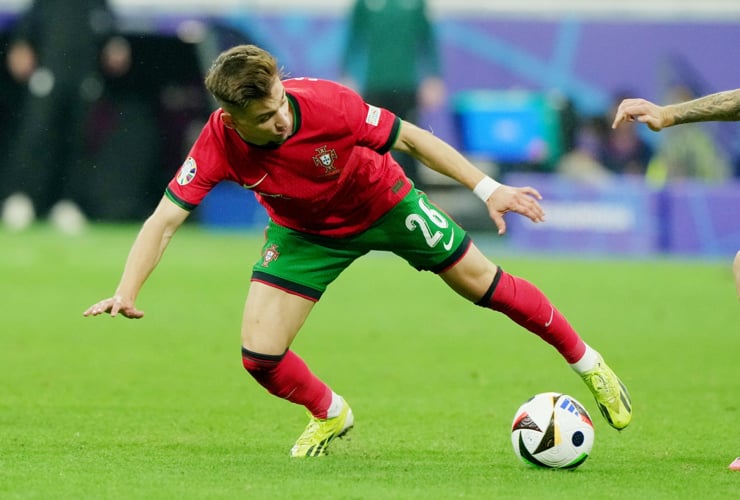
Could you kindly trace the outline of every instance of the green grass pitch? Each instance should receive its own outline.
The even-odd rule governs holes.
[[[71,499],[292,498],[371,499],[522,498],[648,498],[653,499],[736,498],[740,489],[740,473],[727,468],[740,451],[740,307],[735,296],[729,262],[664,259],[582,259],[513,254],[503,243],[489,243],[483,248],[508,271],[529,279],[541,287],[594,347],[601,351],[631,390],[635,410],[633,424],[622,433],[612,430],[601,417],[584,385],[550,347],[498,314],[468,304],[430,273],[417,273],[398,258],[374,253],[357,262],[330,287],[293,346],[313,370],[350,401],[357,421],[349,439],[335,441],[327,458],[292,461],[287,452],[307,422],[303,409],[270,396],[241,369],[239,327],[251,266],[258,256],[261,236],[206,232],[190,225],[178,233],[138,299],[144,319],[82,318],[86,306],[113,293],[137,226],[96,226],[86,235],[67,239],[42,226],[18,235],[0,231],[0,294],[3,304],[0,326],[0,499]],[[581,400],[595,419],[596,441],[590,458],[576,471],[536,470],[519,463],[510,447],[509,427],[515,410],[529,396],[542,391],[563,391]]]

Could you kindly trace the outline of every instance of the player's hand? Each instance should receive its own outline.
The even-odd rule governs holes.
[[[645,123],[653,131],[658,131],[673,124],[670,115],[664,106],[662,107],[644,99],[637,98],[633,99],[626,99],[621,102],[616,112],[614,120],[612,124],[612,128],[616,128],[623,122],[636,122]]]
[[[535,189],[531,187],[513,187],[505,185],[501,185],[488,199],[486,203],[491,218],[497,226],[499,235],[503,235],[506,231],[506,225],[503,215],[508,212],[514,212],[524,216],[536,223],[545,221],[545,213],[539,202],[542,198],[541,194]]]
[[[111,317],[115,317],[119,314],[127,318],[137,319],[144,316],[144,312],[135,307],[132,300],[127,300],[120,296],[116,295],[116,296],[105,299],[98,302],[89,307],[83,314],[83,316],[97,316],[106,313],[110,314]]]

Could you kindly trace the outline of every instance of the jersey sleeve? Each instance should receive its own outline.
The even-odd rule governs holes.
[[[223,139],[217,132],[214,121],[218,120],[214,113],[204,127],[191,149],[187,157],[167,186],[165,194],[170,200],[185,210],[192,210],[200,204],[205,197],[218,183],[226,178],[224,174]]]
[[[401,119],[388,110],[366,103],[359,94],[346,87],[341,87],[338,97],[348,127],[352,130],[358,145],[364,146],[374,150],[380,154],[385,154],[392,148],[399,134]]]

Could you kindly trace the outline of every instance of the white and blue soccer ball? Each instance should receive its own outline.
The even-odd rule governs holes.
[[[546,392],[535,395],[520,406],[515,415],[512,425],[511,438],[515,453],[525,463],[540,468],[573,469],[579,466],[588,458],[594,443],[594,427],[590,416],[582,404],[569,395],[555,392]]]

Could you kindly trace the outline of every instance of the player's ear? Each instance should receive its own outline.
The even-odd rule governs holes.
[[[228,112],[227,111],[223,111],[220,117],[222,122],[227,128],[234,129],[236,128],[234,122],[232,115]]]

